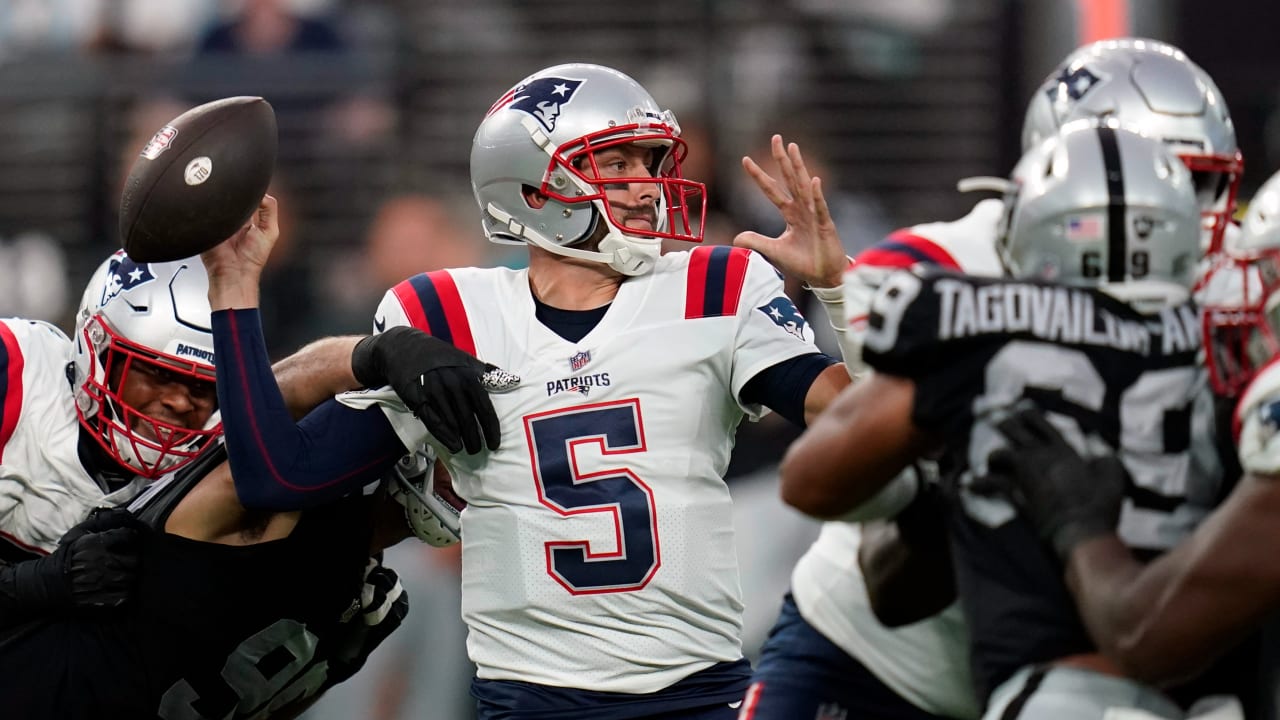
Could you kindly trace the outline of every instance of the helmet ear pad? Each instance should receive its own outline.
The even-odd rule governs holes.
[[[570,247],[579,245],[590,240],[598,230],[600,223],[600,215],[594,203],[589,201],[571,203],[546,195],[538,188],[523,184],[521,191],[523,201],[535,217],[547,216],[559,219],[562,234],[550,238],[555,244]],[[533,228],[542,234],[549,222]]]

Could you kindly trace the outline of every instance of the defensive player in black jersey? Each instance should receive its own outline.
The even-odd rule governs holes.
[[[333,684],[350,676],[407,611],[407,598],[389,583],[394,578],[371,562],[371,556],[411,533],[402,508],[382,495],[349,491],[384,475],[404,450],[397,445],[371,448],[381,460],[359,468],[330,467],[326,489],[314,493],[315,504],[299,511],[250,510],[244,500],[247,489],[275,482],[269,478],[233,478],[221,443],[179,472],[160,479],[125,510],[89,519],[92,531],[131,526],[139,533],[139,584],[129,605],[98,616],[45,617],[0,635],[0,717],[197,720],[203,719],[293,717]],[[274,200],[267,201],[236,247],[256,246],[268,250],[278,234]],[[360,412],[329,404],[331,412]],[[467,356],[459,367],[479,365]]]
[[[1226,259],[1212,270],[1205,288],[1225,287],[1239,298],[1212,298],[1204,304],[1207,352],[1215,358],[1215,391],[1236,397],[1232,419],[1244,475],[1221,506],[1173,551],[1144,566],[1114,533],[1124,479],[1096,472],[1098,462],[1088,463],[1032,408],[1018,413],[998,425],[1012,448],[992,457],[993,470],[1009,481],[1015,498],[1042,535],[1062,537],[1055,548],[1062,553],[1067,581],[1091,635],[1127,675],[1153,683],[1170,683],[1197,672],[1280,609],[1280,565],[1268,555],[1280,540],[1280,431],[1280,315],[1280,250],[1255,248],[1250,258]],[[1242,244],[1253,241],[1246,221]],[[1096,475],[1095,483],[1081,482],[1084,475]]]
[[[127,510],[111,510],[117,517],[93,519],[96,523],[139,528],[140,579],[133,603],[95,618],[57,618],[25,625],[0,640],[0,692],[8,718],[152,718],[195,720],[210,718],[291,717],[331,685],[350,676],[407,611],[407,597],[395,591],[364,608],[359,601],[365,580],[372,552],[409,534],[402,514],[382,526],[390,534],[374,535],[377,500],[357,494],[303,513],[263,513],[244,510],[237,499],[221,444],[187,468],[161,479]]]
[[[986,474],[986,458],[1000,440],[992,423],[1023,397],[1043,407],[1077,446],[1117,448],[1129,476],[1121,532],[1129,545],[1152,553],[1166,549],[1189,531],[1218,499],[1221,472],[1212,441],[1212,401],[1195,359],[1199,349],[1198,316],[1188,297],[1198,253],[1198,216],[1190,178],[1184,167],[1157,143],[1104,121],[1071,124],[1025,156],[1013,173],[998,248],[1013,280],[982,280],[955,275],[894,275],[876,295],[863,355],[875,373],[848,391],[791,447],[782,466],[783,498],[809,514],[834,518],[869,498],[915,457],[941,447],[949,474],[949,527],[958,588],[970,628],[974,677],[990,718],[1100,718],[1113,706],[1137,707],[1168,717],[1181,717],[1179,707],[1158,692],[1120,678],[1093,645],[1075,612],[1055,557],[1008,502],[972,493],[972,484]]]

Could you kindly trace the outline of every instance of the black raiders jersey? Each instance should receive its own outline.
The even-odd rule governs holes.
[[[138,594],[129,606],[87,623],[57,617],[23,628],[0,641],[0,697],[4,697],[2,716],[18,718],[200,720],[266,718],[278,709],[316,695],[329,685],[330,661],[345,637],[338,627],[359,594],[369,553],[371,522],[359,496],[305,512],[289,537],[247,546],[233,546],[195,541],[160,531],[172,510],[225,455],[221,445],[187,467],[158,481],[130,507],[154,531],[144,534]]]
[[[1002,442],[993,424],[1016,402],[1026,397],[1048,412],[1051,422],[1083,453],[1117,450],[1131,478],[1119,528],[1120,536],[1134,549],[1152,554],[1168,549],[1189,533],[1220,499],[1222,471],[1214,443],[1213,403],[1203,371],[1196,366],[1200,342],[1198,312],[1189,302],[1146,315],[1100,291],[1011,279],[982,279],[933,270],[922,275],[904,272],[893,275],[875,297],[864,346],[864,359],[876,372],[907,377],[915,383],[912,423],[944,438],[947,465],[956,469],[946,481],[952,497],[950,523],[957,580],[970,629],[975,679],[984,695],[1023,666],[1094,650],[1061,578],[1061,565],[1027,522],[1003,499],[971,493],[969,483],[986,472],[986,457]]]

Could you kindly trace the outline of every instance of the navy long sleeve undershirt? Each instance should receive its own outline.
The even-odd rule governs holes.
[[[802,428],[806,427],[804,409],[807,392],[814,381],[824,370],[840,361],[822,353],[812,353],[791,358],[766,368],[745,383],[739,395],[744,404],[759,404],[767,407]]]
[[[256,309],[215,311],[212,316],[217,372],[217,391],[233,478],[240,501],[246,508],[279,511],[304,509],[338,498],[380,477],[406,451],[381,409],[355,410],[330,399],[295,424],[272,373],[262,333],[260,315]]]

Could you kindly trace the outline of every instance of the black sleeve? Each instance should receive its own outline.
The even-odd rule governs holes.
[[[746,405],[758,404],[770,408],[803,429],[806,425],[804,413],[805,399],[808,390],[817,377],[828,367],[841,361],[821,353],[812,353],[791,358],[764,369],[744,384],[739,399]]]
[[[43,616],[41,611],[45,609],[28,601],[21,587],[21,570],[31,566],[24,566],[20,563],[8,564],[0,564],[0,631],[6,630]],[[41,559],[24,560],[23,563],[39,563]]]

